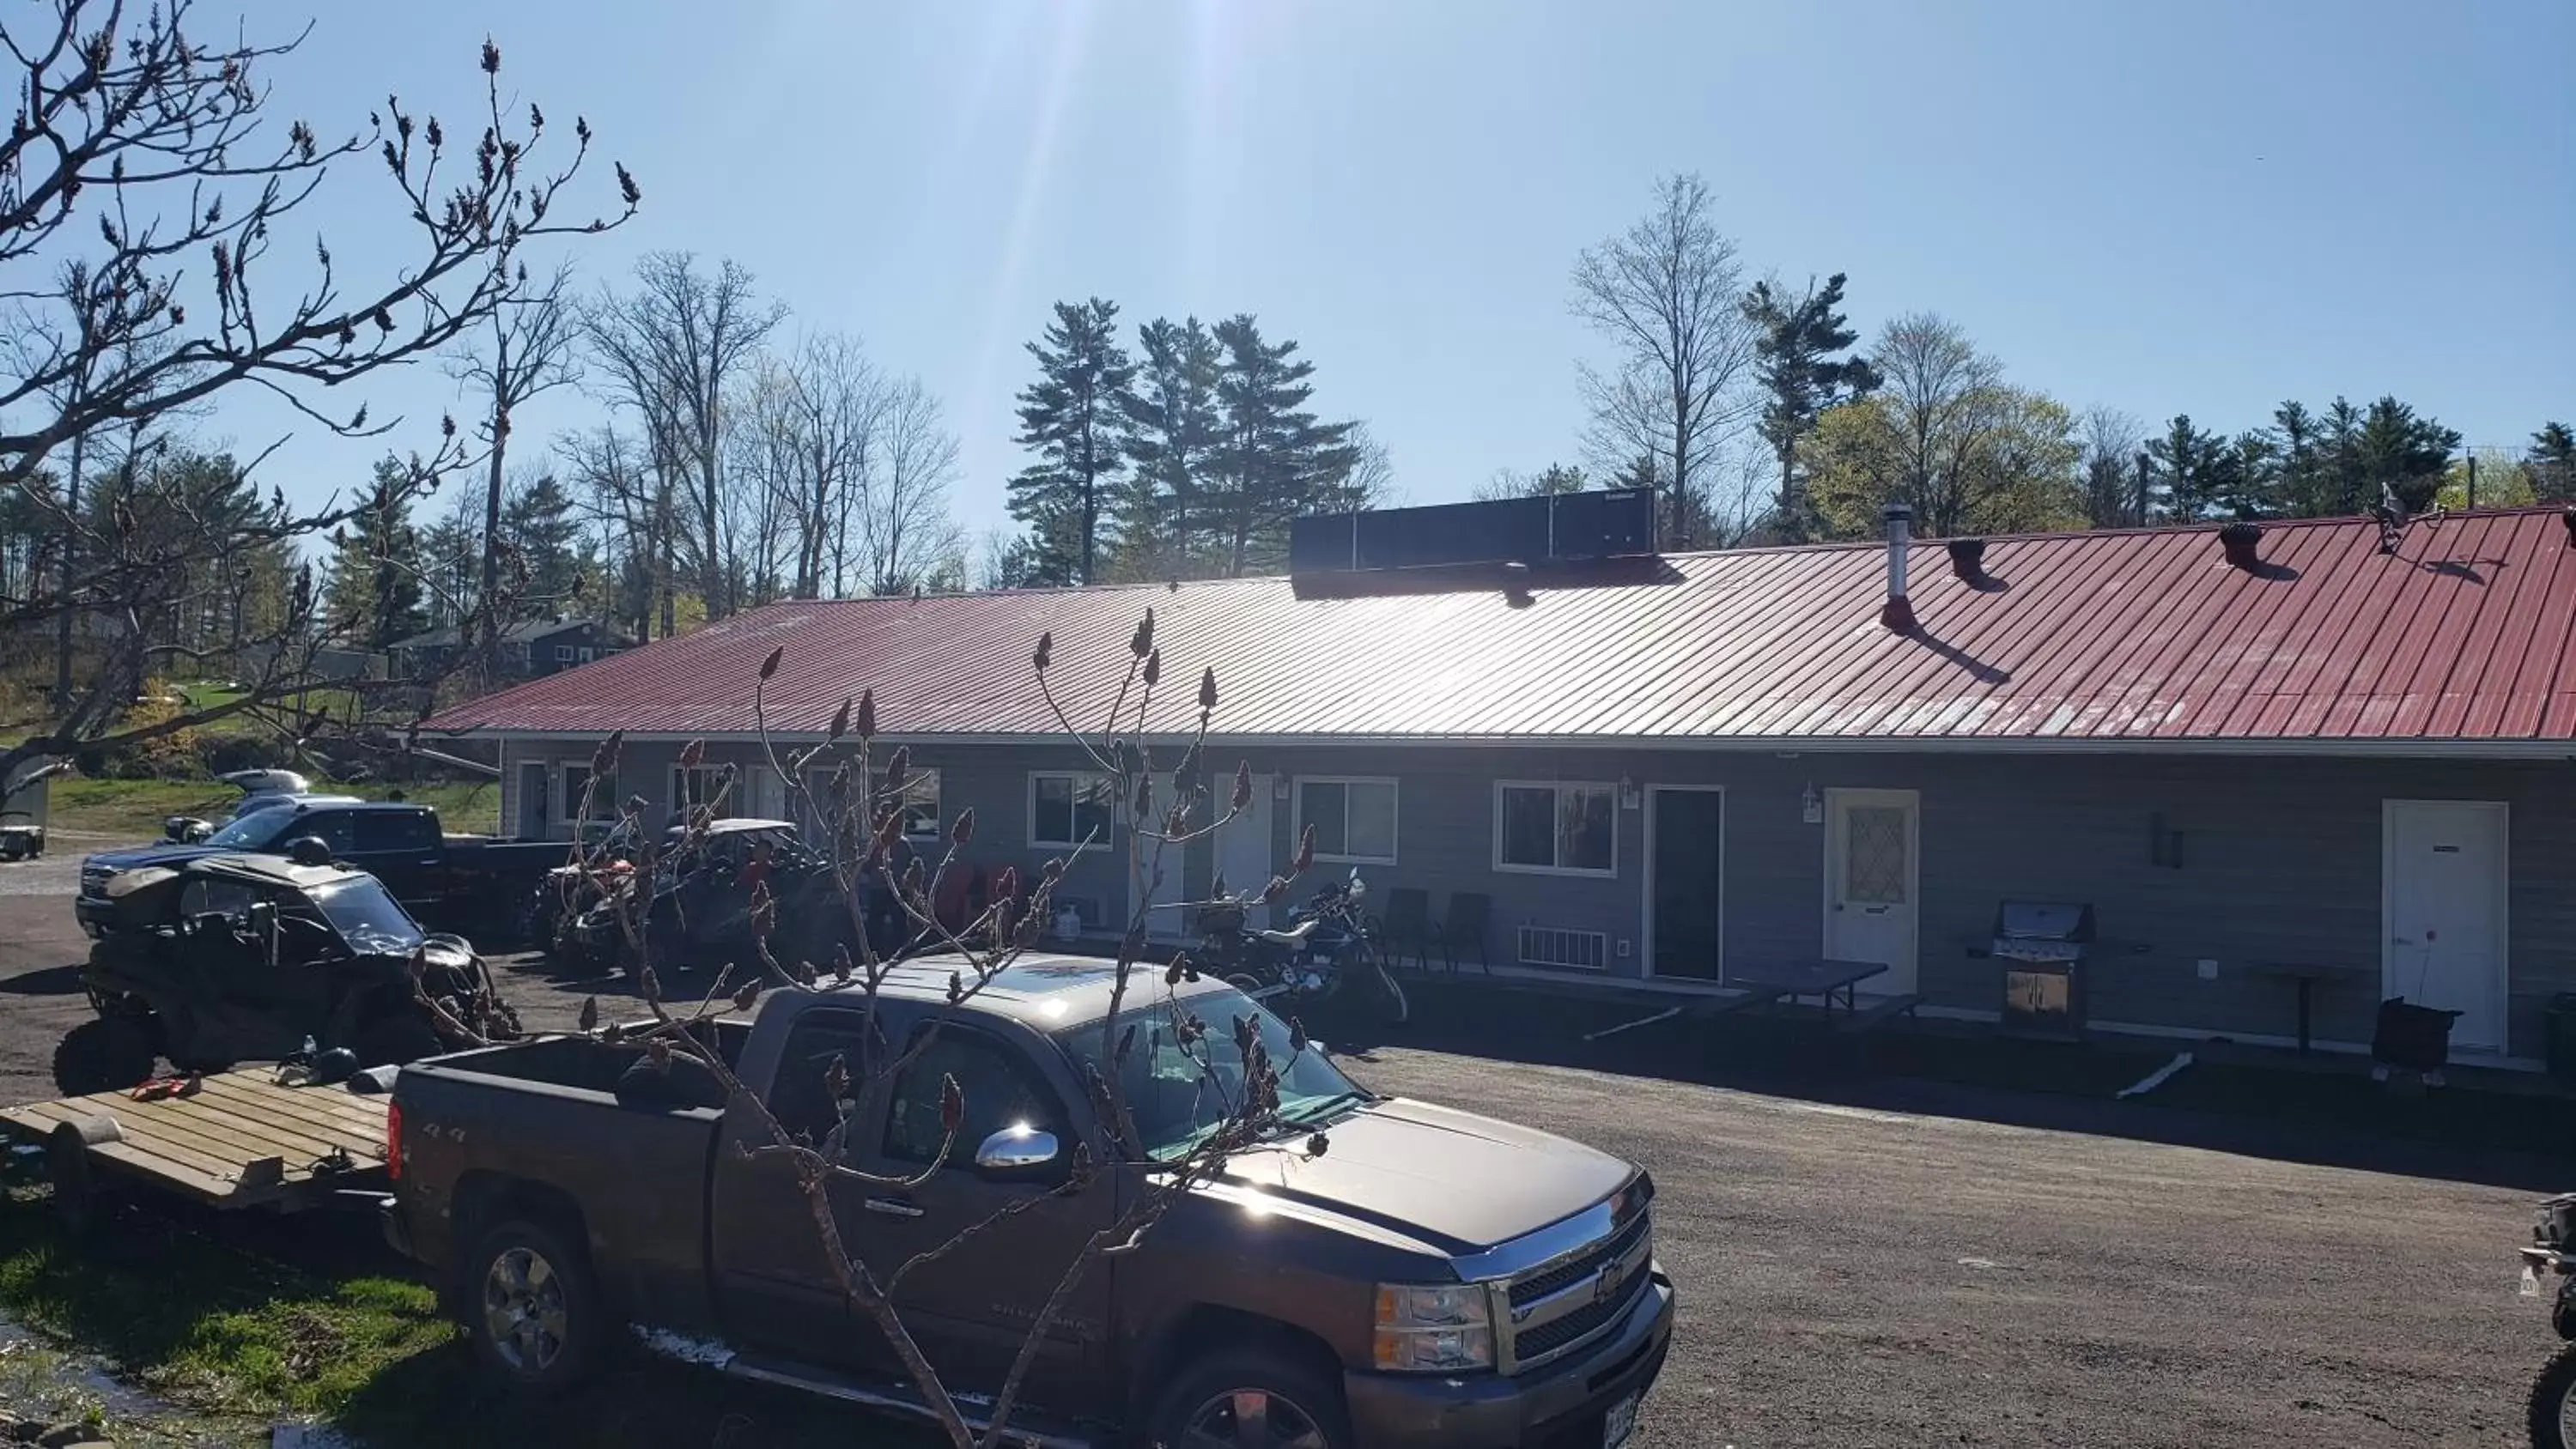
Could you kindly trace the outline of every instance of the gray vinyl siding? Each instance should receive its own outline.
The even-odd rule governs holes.
[[[2509,805],[2509,1054],[2539,1055],[2542,1005],[2576,976],[2576,767],[2568,763],[2118,755],[1806,754],[1692,750],[1319,745],[1210,752],[1220,780],[1240,756],[1265,775],[1393,776],[1399,782],[1396,862],[1361,868],[1381,902],[1392,886],[1427,890],[1435,916],[1462,890],[1492,897],[1492,960],[1512,965],[1520,925],[1606,933],[1609,978],[1642,979],[1647,888],[1644,809],[1618,810],[1616,874],[1597,878],[1496,871],[1493,838],[1497,780],[1718,786],[1724,790],[1723,963],[1818,955],[1823,945],[1825,828],[1802,819],[1803,792],[1851,787],[1919,792],[1918,990],[1935,1006],[1990,1012],[1999,1005],[1999,968],[1980,957],[1998,900],[2008,896],[2092,902],[2102,937],[2088,972],[2089,1016],[2100,1022],[2279,1038],[2295,1030],[2292,985],[2248,973],[2266,961],[2351,963],[2363,976],[2317,987],[2315,1030],[2320,1041],[2366,1042],[2382,987],[2382,802],[2392,799],[2490,800]],[[1052,854],[1029,845],[1029,771],[1079,766],[1074,745],[914,745],[914,764],[941,769],[943,818],[976,809],[975,861],[1033,872]],[[1071,865],[1062,895],[1088,902],[1094,924],[1122,921],[1130,904],[1122,836]],[[515,827],[519,759],[586,759],[589,744],[508,741],[503,748],[504,823]],[[661,802],[675,745],[629,746],[621,788]],[[1295,801],[1270,802],[1271,859],[1284,865],[1295,851]],[[1187,894],[1206,892],[1213,854],[1204,840],[1185,853]],[[2160,817],[2177,844],[2177,868],[2151,860],[2151,822]],[[754,760],[742,746],[711,746],[710,763]],[[1318,865],[1298,895],[1350,867]],[[2196,962],[2217,961],[2216,980],[2199,979]]]

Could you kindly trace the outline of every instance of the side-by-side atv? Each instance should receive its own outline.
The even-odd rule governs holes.
[[[792,823],[771,820],[722,820],[694,833],[654,860],[650,872],[639,867],[607,888],[610,893],[588,905],[558,936],[562,952],[598,970],[632,971],[638,959],[637,936],[659,970],[719,969],[731,965],[750,971],[761,950],[753,916],[755,895],[763,884],[774,906],[767,946],[780,962],[828,966],[841,951],[857,958],[859,933],[832,861],[800,842]]]
[[[94,946],[81,977],[97,1019],[72,1029],[56,1052],[55,1072],[60,1089],[74,1095],[120,1090],[150,1079],[161,1057],[183,1072],[215,1071],[243,1062],[329,1057],[344,1049],[359,1067],[401,1063],[520,1034],[514,1014],[496,997],[486,965],[460,936],[427,934],[372,875],[331,865],[318,844],[286,859],[219,854],[119,873],[107,887],[119,920]]]

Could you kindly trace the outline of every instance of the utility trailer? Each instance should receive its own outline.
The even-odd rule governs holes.
[[[84,1225],[101,1188],[139,1184],[228,1210],[264,1208],[287,1212],[379,1202],[392,1185],[386,1162],[389,1094],[352,1091],[349,1085],[287,1085],[271,1065],[206,1074],[170,1095],[109,1092],[0,1109],[0,1125],[14,1141],[43,1150],[58,1212],[73,1226]]]

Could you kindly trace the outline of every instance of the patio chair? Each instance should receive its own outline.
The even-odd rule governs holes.
[[[1398,964],[1409,950],[1419,965],[1426,968],[1435,933],[1430,917],[1427,891],[1417,888],[1395,887],[1388,892],[1386,913],[1378,921],[1378,940],[1390,964]]]
[[[1461,892],[1451,895],[1445,917],[1433,927],[1432,935],[1451,971],[1458,970],[1460,954],[1472,944],[1480,968],[1490,975],[1491,968],[1488,936],[1491,902],[1487,894]]]

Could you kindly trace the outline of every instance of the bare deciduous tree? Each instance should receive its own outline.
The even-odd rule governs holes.
[[[959,441],[946,427],[942,407],[917,379],[907,379],[886,391],[877,422],[878,441],[862,495],[857,501],[859,575],[869,593],[899,594],[962,571],[955,566],[965,546],[947,511],[947,491],[957,472]]]
[[[1620,360],[1605,372],[1584,364],[1580,374],[1593,417],[1590,445],[1604,472],[1624,468],[1641,455],[1653,456],[1671,497],[1669,518],[1675,545],[1688,548],[1698,541],[1693,490],[1704,490],[1717,446],[1752,417],[1757,405],[1750,388],[1762,328],[1743,306],[1745,287],[1735,242],[1716,231],[1711,195],[1699,176],[1676,174],[1659,183],[1651,212],[1625,231],[1582,253],[1573,272],[1572,312],[1612,342]]]
[[[496,600],[500,594],[500,540],[505,463],[513,413],[535,397],[578,379],[573,350],[579,325],[569,292],[573,271],[564,263],[541,286],[530,288],[522,267],[518,291],[493,309],[477,348],[452,360],[452,370],[461,382],[478,389],[490,400],[482,430],[488,453],[482,536],[485,542],[478,596]],[[505,623],[498,609],[482,610],[475,654],[480,677],[487,682],[498,677],[500,631]]]
[[[2081,432],[2084,502],[2088,523],[2097,528],[2138,526],[2145,521],[2145,500],[2139,489],[2137,463],[2146,442],[2146,427],[2136,416],[2114,407],[2098,405],[2087,410],[2082,419]]]
[[[517,294],[526,246],[542,237],[602,232],[634,214],[641,192],[619,166],[619,206],[576,219],[559,202],[592,144],[587,122],[575,121],[572,152],[553,170],[539,163],[550,129],[540,109],[504,107],[498,88],[501,52],[487,40],[480,56],[485,85],[469,160],[450,152],[442,125],[389,99],[365,132],[329,142],[301,118],[280,127],[262,73],[301,41],[204,43],[191,33],[189,0],[137,14],[112,0],[53,0],[0,27],[9,62],[22,71],[18,120],[0,144],[0,267],[11,319],[0,352],[0,483],[43,514],[62,539],[59,585],[0,599],[0,626],[52,625],[96,638],[101,656],[85,684],[57,695],[51,724],[0,754],[0,764],[171,733],[270,704],[303,681],[317,642],[312,584],[300,581],[275,625],[237,652],[262,659],[241,697],[128,728],[119,724],[146,669],[191,650],[151,624],[197,606],[167,591],[236,553],[328,533],[363,507],[338,500],[300,511],[273,492],[263,506],[211,512],[188,496],[141,496],[121,485],[103,508],[72,501],[84,457],[58,489],[46,481],[56,455],[120,430],[131,440],[236,386],[262,389],[344,437],[377,434],[364,406],[324,414],[319,394],[454,345]],[[381,158],[407,226],[409,253],[379,284],[353,285],[318,238],[307,266],[275,254],[290,215],[324,183],[335,164],[371,152]],[[432,452],[405,465],[405,488],[422,491],[470,459],[451,422]],[[142,527],[154,515],[193,520],[190,528]]]
[[[758,299],[750,272],[728,259],[707,276],[689,253],[653,252],[638,261],[631,293],[606,290],[583,311],[583,328],[612,400],[636,412],[666,506],[652,510],[664,566],[684,562],[694,574],[708,617],[721,617],[734,609],[737,547],[727,528],[731,501],[725,484],[727,396],[785,314],[785,307]],[[675,623],[667,591],[663,601],[665,632]]]

